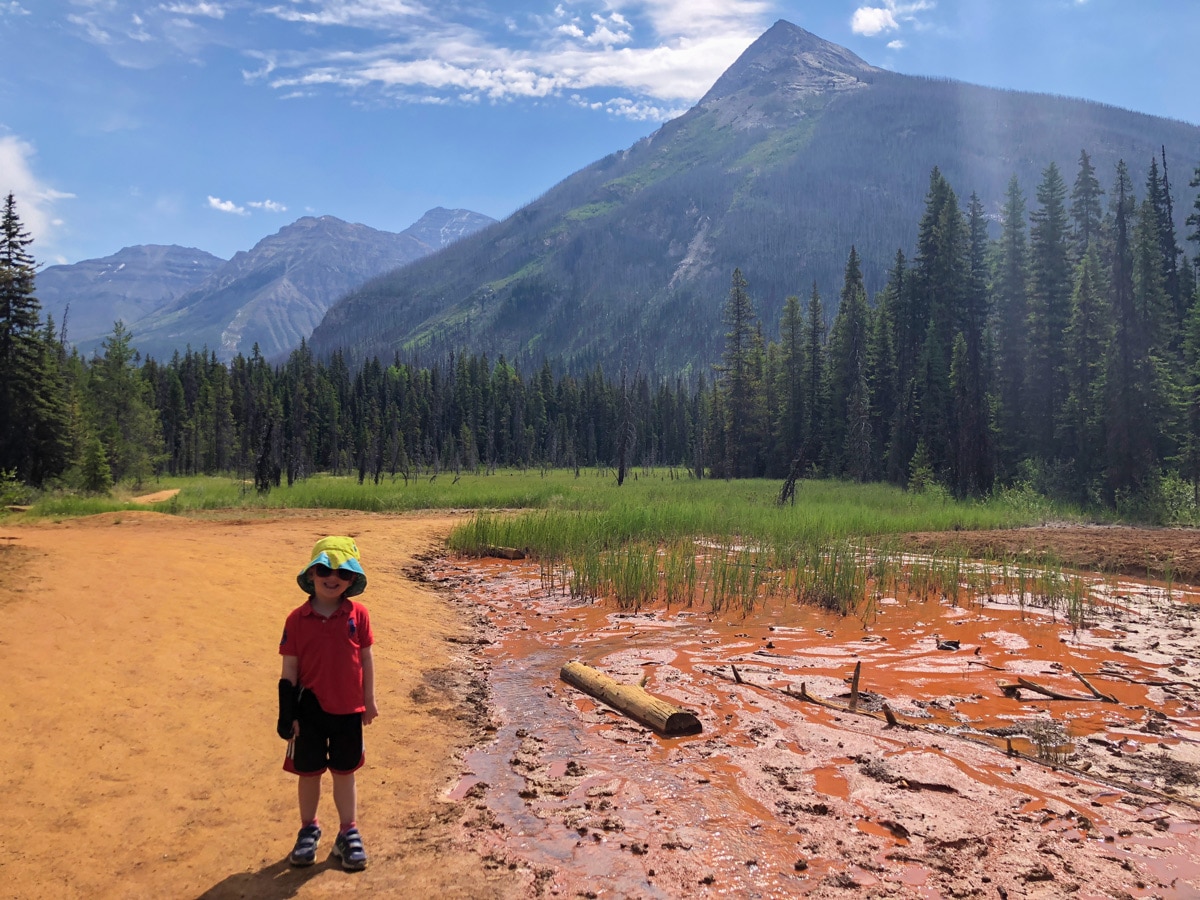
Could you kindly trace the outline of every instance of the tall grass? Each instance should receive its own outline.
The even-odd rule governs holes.
[[[450,550],[475,555],[496,547],[524,548],[539,562],[544,586],[587,601],[609,596],[625,608],[637,609],[651,602],[748,613],[771,596],[815,604],[845,614],[869,612],[886,591],[904,587],[910,597],[960,603],[994,579],[977,575],[959,553],[906,558],[887,536],[908,532],[1019,526],[1044,519],[1047,510],[1005,500],[956,502],[937,492],[910,494],[889,485],[803,481],[794,506],[776,505],[776,482],[678,479],[665,470],[642,470],[618,489],[609,472],[594,470],[472,474],[359,484],[355,478],[318,475],[258,495],[246,481],[229,478],[166,478],[102,498],[44,494],[26,516],[67,517],[144,507],[130,503],[136,493],[179,488],[177,497],[151,507],[154,511],[185,515],[214,510],[337,509],[384,513],[434,509],[473,511],[448,537]],[[1060,572],[1036,576],[1027,564],[1004,562],[1001,584],[1024,604],[1026,596],[1074,610],[1079,604]]]

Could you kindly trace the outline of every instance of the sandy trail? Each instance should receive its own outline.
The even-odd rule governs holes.
[[[148,512],[106,514],[63,523],[0,523],[0,557],[6,576],[0,587],[0,610],[8,625],[0,635],[0,666],[10,682],[0,701],[6,739],[0,745],[0,789],[6,814],[0,819],[0,896],[21,898],[238,897],[275,898],[343,894],[487,898],[513,895],[509,877],[452,840],[460,809],[443,798],[456,753],[478,731],[461,699],[470,689],[454,651],[466,625],[445,599],[405,577],[405,570],[438,545],[453,521],[450,517],[312,513],[185,519]],[[350,534],[358,539],[371,584],[365,594],[376,635],[380,719],[367,729],[367,766],[360,774],[360,822],[373,862],[364,873],[343,873],[323,842],[316,867],[295,871],[286,862],[297,824],[294,778],[280,771],[284,745],[274,733],[277,647],[285,614],[304,599],[293,579],[315,540],[327,534]],[[337,822],[327,784],[321,810],[325,822]]]

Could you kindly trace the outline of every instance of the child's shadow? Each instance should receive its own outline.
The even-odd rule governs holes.
[[[253,898],[257,900],[286,900],[295,896],[300,887],[317,874],[331,868],[341,868],[337,859],[330,854],[323,860],[319,859],[314,865],[303,867],[292,866],[286,858],[268,865],[256,872],[240,872],[227,877],[201,894],[196,900],[231,900],[243,898]]]

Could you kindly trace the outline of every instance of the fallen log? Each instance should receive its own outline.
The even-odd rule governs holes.
[[[1007,696],[1015,696],[1017,691],[1022,688],[1043,695],[1049,699],[1066,701],[1089,702],[1100,699],[1096,696],[1089,696],[1061,693],[1019,676],[1016,683],[997,682],[999,689]]]
[[[526,553],[522,550],[517,548],[497,547],[487,547],[482,551],[482,556],[492,558],[500,558],[508,560],[522,560],[526,558]]]
[[[560,671],[560,677],[566,682],[660,733],[667,736],[687,735],[700,733],[702,729],[699,719],[693,714],[652,695],[639,686],[621,684],[605,674],[578,661],[573,661],[564,665]]]

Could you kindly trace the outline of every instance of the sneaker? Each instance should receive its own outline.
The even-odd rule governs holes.
[[[294,866],[308,866],[314,863],[317,850],[322,832],[317,825],[313,824],[302,827],[297,836],[296,842],[289,857],[289,862]]]
[[[359,831],[354,827],[338,834],[332,853],[341,859],[342,868],[349,871],[355,871],[365,869],[368,860]]]

